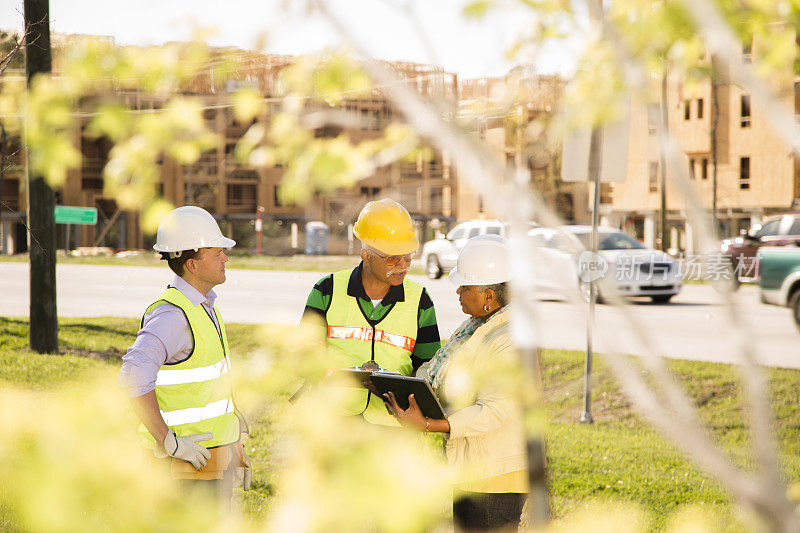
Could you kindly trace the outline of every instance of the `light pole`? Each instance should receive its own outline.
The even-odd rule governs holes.
[[[589,179],[594,183],[594,193],[592,215],[591,252],[593,261],[597,257],[600,194],[601,182],[602,131],[598,126],[591,131],[589,158]],[[587,345],[585,361],[584,394],[583,411],[580,418],[580,423],[593,423],[593,418],[591,414],[591,379],[593,356],[593,336],[595,312],[597,297],[596,276],[591,276],[589,283],[589,300],[587,320]]]

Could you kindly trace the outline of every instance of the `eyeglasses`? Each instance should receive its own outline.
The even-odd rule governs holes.
[[[392,266],[396,266],[402,259],[409,264],[414,257],[417,252],[414,252],[402,255],[390,255],[386,256],[371,248],[370,251],[382,259],[387,265]]]

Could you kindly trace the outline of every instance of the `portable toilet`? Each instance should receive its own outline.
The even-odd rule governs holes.
[[[305,231],[306,235],[306,242],[305,253],[308,255],[326,255],[328,252],[329,226],[323,222],[317,221],[306,223]]]

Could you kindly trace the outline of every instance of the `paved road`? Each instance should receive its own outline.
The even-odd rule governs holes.
[[[599,352],[615,350],[644,356],[648,349],[636,340],[643,335],[658,353],[668,356],[713,361],[737,361],[737,342],[744,331],[749,330],[760,361],[773,366],[800,368],[800,337],[787,309],[760,304],[756,287],[744,287],[734,296],[748,328],[733,332],[726,321],[726,312],[713,288],[703,285],[687,285],[670,305],[655,305],[642,301],[625,308],[640,324],[630,325],[621,310],[607,305],[598,306],[595,350]],[[62,264],[57,267],[58,311],[60,316],[71,317],[107,315],[137,317],[172,277],[167,267],[127,267]],[[260,271],[229,269],[227,282],[218,288],[220,309],[228,322],[297,324],[309,289],[324,274],[316,272]],[[575,306],[566,302],[547,301],[536,304],[538,334],[541,346],[582,350],[586,344],[585,306]],[[27,316],[29,307],[27,263],[0,263],[0,316]],[[427,287],[435,303],[443,336],[448,336],[465,317],[461,311],[452,285],[447,279],[434,280],[411,276]]]

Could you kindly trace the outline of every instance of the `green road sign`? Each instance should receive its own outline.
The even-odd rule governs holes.
[[[93,225],[97,223],[97,208],[66,206],[56,206],[54,214],[55,220],[56,223],[65,224],[76,224]]]

